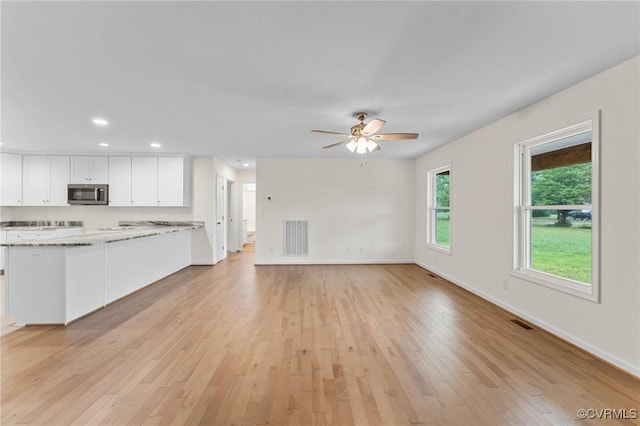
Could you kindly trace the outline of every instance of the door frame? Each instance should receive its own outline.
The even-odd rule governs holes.
[[[227,198],[228,202],[227,206],[228,210],[227,231],[228,252],[236,252],[242,250],[242,246],[239,242],[239,235],[241,235],[241,230],[238,229],[238,225],[242,223],[238,218],[238,202],[237,189],[238,185],[235,181],[227,180],[226,191],[227,189]]]
[[[215,221],[216,225],[215,236],[214,263],[221,261],[227,257],[227,251],[226,234],[225,230],[226,226],[225,220],[226,204],[225,188],[226,184],[226,180],[224,176],[216,174],[216,184],[215,188],[216,192],[216,200]]]

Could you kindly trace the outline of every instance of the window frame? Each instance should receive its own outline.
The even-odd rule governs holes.
[[[452,165],[449,163],[440,167],[427,171],[427,236],[426,234],[427,247],[437,251],[448,255],[452,255],[452,237],[453,233],[452,220],[452,183],[451,179],[452,173]],[[449,246],[445,246],[436,242],[437,232],[437,210],[443,207],[438,208],[437,203],[437,185],[436,176],[444,171],[449,171],[449,207],[447,207],[449,211]]]
[[[540,285],[596,303],[600,303],[600,172],[599,156],[600,136],[600,115],[599,111],[591,115],[589,119],[580,121],[576,124],[553,131],[515,144],[514,149],[514,250],[512,275]],[[535,210],[577,210],[584,209],[585,205],[558,205],[532,206],[530,197],[531,191],[531,149],[560,139],[579,134],[587,131],[591,131],[591,232],[591,285],[530,268],[531,251],[530,244],[531,217],[529,213]]]

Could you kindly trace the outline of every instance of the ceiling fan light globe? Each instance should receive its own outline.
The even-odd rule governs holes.
[[[352,152],[354,152],[356,149],[358,145],[357,144],[354,140],[352,140],[345,146]]]
[[[369,152],[371,152],[378,147],[378,144],[371,140],[367,140],[366,147]]]
[[[357,148],[356,152],[360,154],[362,154],[366,153],[367,149],[367,139],[363,137],[360,137],[357,141]]]

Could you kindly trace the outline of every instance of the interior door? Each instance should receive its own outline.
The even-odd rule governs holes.
[[[216,248],[215,252],[216,262],[226,258],[225,221],[225,206],[226,202],[225,189],[225,178],[216,174]]]

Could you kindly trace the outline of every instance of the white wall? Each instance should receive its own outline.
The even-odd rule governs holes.
[[[354,263],[413,262],[414,184],[414,160],[379,160],[369,159],[367,164],[361,167],[359,158],[345,159],[259,158],[257,165],[257,195],[256,264],[279,263]],[[283,256],[283,219],[309,219],[309,257],[300,258]]]
[[[636,375],[640,375],[640,176],[638,164],[640,159],[639,98],[640,57],[628,61],[447,145],[418,159],[416,163],[415,188],[415,258],[417,263],[524,317]],[[513,254],[513,145],[529,138],[576,123],[601,109],[601,303],[597,304],[519,279],[511,275]],[[426,248],[426,180],[427,170],[452,162],[451,189],[452,215],[452,255],[448,256]],[[504,279],[510,280],[506,291],[502,285]]]
[[[244,183],[255,183],[256,181],[256,170],[239,170],[237,173],[237,178],[239,182]]]
[[[209,265],[214,264],[215,214],[215,182],[214,157],[193,157],[192,162],[192,179],[193,183],[192,200],[192,212],[194,221],[203,221],[206,227],[198,232],[194,233],[192,241],[192,264]]]

